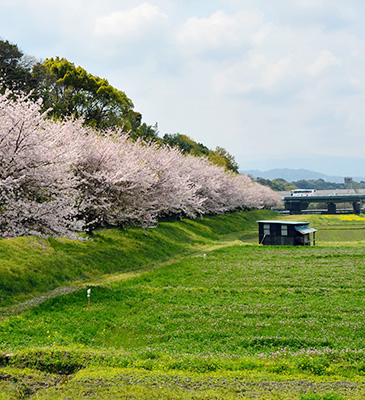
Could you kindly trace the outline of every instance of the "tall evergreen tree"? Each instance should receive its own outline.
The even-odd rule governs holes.
[[[66,59],[57,57],[55,58],[46,59],[44,63],[37,63],[33,68],[33,77],[38,82],[37,95],[43,98],[45,109],[52,108],[50,115],[61,119],[71,116],[84,119],[86,125],[92,126],[99,129],[103,129],[113,126],[125,126],[126,130],[136,129],[140,125],[141,115],[133,111],[133,104],[123,91],[118,90],[111,86],[107,80],[100,78],[89,73],[81,67],[77,67]]]
[[[33,57],[25,56],[15,43],[13,44],[6,40],[0,39],[0,78],[2,81],[2,93],[7,88],[16,89],[20,89],[27,92],[34,86],[34,82],[31,76],[31,67],[34,62]]]

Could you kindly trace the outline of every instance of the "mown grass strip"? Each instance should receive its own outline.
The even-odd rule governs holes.
[[[196,373],[179,371],[152,371],[128,368],[102,367],[91,367],[82,370],[71,376],[62,377],[30,370],[20,370],[12,368],[0,368],[0,399],[13,399],[26,398],[49,399],[87,398],[96,399],[147,399],[175,399],[179,400],[208,399],[236,400],[244,398],[254,399],[329,400],[362,399],[365,391],[364,380],[354,381],[339,378],[331,380],[325,377],[309,377],[298,375],[289,377],[281,372],[276,373],[268,371],[259,372],[250,370],[227,372]]]

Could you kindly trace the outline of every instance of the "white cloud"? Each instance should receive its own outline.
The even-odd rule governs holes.
[[[250,55],[248,60],[237,63],[234,66],[218,72],[213,76],[213,88],[217,93],[226,94],[244,95],[258,89],[267,90],[271,90],[277,85],[288,78],[292,61],[290,57],[282,58],[276,61],[270,62],[265,55],[254,53]]]
[[[311,74],[315,76],[319,75],[324,72],[328,69],[333,66],[337,66],[341,65],[341,61],[337,58],[336,58],[332,52],[327,50],[323,50],[315,62],[308,67],[308,70]]]
[[[275,19],[276,23],[282,26],[301,27],[319,26],[324,31],[328,31],[332,32],[347,29],[356,21],[356,13],[355,8],[363,7],[358,0],[350,0],[345,2],[342,0],[272,0],[266,7],[270,10],[271,18]],[[354,8],[354,2],[358,4]],[[266,14],[269,15],[268,11]]]
[[[362,18],[365,11],[365,2],[358,0],[214,0],[46,0],[0,0],[1,7],[0,20],[3,38],[17,43],[25,53],[45,58],[58,55],[86,68],[89,72],[107,78],[113,85],[127,93],[148,124],[159,123],[161,134],[179,132],[186,134],[210,147],[223,146],[234,155],[241,164],[258,160],[279,160],[299,151],[307,156],[320,157],[324,155],[362,157],[365,140],[363,129],[365,122],[365,80],[363,76],[365,65],[365,29]]]
[[[254,12],[239,12],[235,14],[228,14],[220,10],[216,12],[207,18],[190,17],[180,28],[177,34],[177,42],[185,54],[192,55],[218,49],[236,48],[247,45],[252,46],[255,39],[260,41],[259,33],[264,34],[260,30],[262,16],[258,13]]]
[[[268,65],[265,72],[263,76],[263,87],[271,87],[279,82],[282,78],[287,76],[287,73],[290,69],[291,62],[291,58],[290,57],[286,57],[281,59],[274,63]]]
[[[114,11],[107,15],[98,17],[95,22],[94,32],[95,36],[100,37],[116,36],[124,38],[124,40],[131,40],[144,34],[152,27],[157,27],[162,23],[166,22],[168,18],[158,7],[145,2],[135,7],[120,11]]]

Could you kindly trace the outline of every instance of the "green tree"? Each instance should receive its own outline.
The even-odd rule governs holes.
[[[218,147],[214,150],[209,150],[207,147],[200,143],[195,142],[194,140],[187,136],[182,134],[177,133],[175,134],[165,134],[162,139],[162,142],[171,146],[172,147],[177,147],[185,154],[190,154],[201,157],[204,156],[208,158],[211,162],[215,164],[223,167],[234,172],[238,172],[238,165],[232,155],[228,153],[228,151],[221,147]]]
[[[4,92],[5,88],[18,89],[28,92],[33,86],[34,82],[31,76],[31,66],[35,62],[33,58],[24,55],[17,45],[9,42],[9,41],[0,39],[0,78],[2,82],[2,92]]]
[[[346,186],[342,183],[326,182],[324,179],[320,178],[316,180],[300,180],[293,182],[298,188],[303,189],[308,189],[325,190],[329,190],[342,189]]]
[[[239,166],[232,155],[225,149],[221,147],[216,147],[215,151],[213,152],[209,155],[209,159],[216,164],[219,165],[223,166],[228,170],[238,173],[238,170]]]
[[[281,178],[277,178],[273,180],[265,179],[260,177],[256,177],[255,181],[262,185],[270,187],[272,190],[277,191],[290,191],[298,188],[295,184],[287,182],[287,181]]]
[[[143,123],[135,129],[132,129],[129,136],[134,140],[140,138],[147,142],[152,141],[157,142],[160,140],[158,136],[158,133],[157,124],[153,126],[148,125],[145,123]]]
[[[86,125],[90,125],[99,129],[103,129],[112,126],[125,126],[127,130],[136,129],[140,124],[141,118],[140,114],[133,111],[133,103],[124,92],[116,89],[106,80],[90,74],[81,67],[77,67],[72,63],[63,58],[54,58],[46,59],[44,63],[37,63],[33,68],[33,76],[38,84],[37,95],[43,98],[45,109],[52,108],[50,115],[61,119],[68,116],[73,116],[77,118],[83,118]]]
[[[175,134],[165,134],[162,139],[163,143],[170,145],[172,147],[177,147],[185,154],[190,154],[194,153],[194,150],[197,150],[196,142],[187,136],[182,134],[177,133]]]

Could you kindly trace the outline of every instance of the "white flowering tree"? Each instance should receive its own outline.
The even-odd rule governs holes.
[[[90,232],[97,227],[134,225],[151,226],[164,217],[193,217],[206,214],[219,214],[239,209],[249,209],[270,207],[278,204],[280,198],[273,191],[254,182],[248,176],[227,172],[224,168],[212,164],[206,159],[183,154],[175,148],[141,141],[133,142],[121,128],[111,129],[102,136],[91,128],[84,127],[83,121],[74,120],[56,121],[48,119],[41,112],[41,102],[32,102],[28,96],[7,91],[0,99],[0,234],[12,236],[31,234],[70,236],[74,232],[82,228]]]
[[[28,96],[19,93],[14,101],[14,94],[6,91],[4,95],[0,95],[0,231],[3,235],[16,236],[28,234],[35,234],[52,235],[57,233],[66,234],[77,227],[73,218],[73,201],[75,194],[72,174],[69,169],[70,161],[74,158],[72,140],[69,136],[70,130],[66,128],[67,123],[55,123],[46,119],[44,115],[40,113],[41,103],[31,101]]]
[[[185,156],[176,148],[171,148],[165,145],[160,147],[152,143],[140,143],[140,147],[145,148],[149,150],[145,155],[149,170],[154,179],[151,185],[146,192],[145,212],[144,214],[156,219],[160,217],[180,217],[184,216],[193,217],[201,210],[202,199],[198,196],[199,184],[192,181],[185,167]]]
[[[149,173],[148,166],[142,155],[147,150],[130,142],[125,134],[119,135],[115,131],[113,135],[99,136],[93,133],[84,137],[84,141],[81,151],[81,155],[73,167],[78,183],[79,200],[78,204],[79,216],[84,222],[87,230],[91,230],[98,226],[106,226],[110,225],[121,226],[127,223],[131,223],[140,218],[138,210],[143,208],[145,194],[155,178]]]
[[[85,137],[81,152],[81,156],[73,167],[79,182],[78,189],[80,193],[79,214],[85,220],[87,228],[92,229],[96,226],[105,226],[110,225],[123,226],[127,224],[149,226],[156,223],[159,217],[172,215],[195,216],[198,211],[201,201],[196,195],[196,185],[191,182],[189,177],[181,167],[184,156],[176,149],[172,149],[166,146],[160,147],[153,143],[146,143],[141,141],[133,142],[120,130],[109,132],[108,136],[98,136],[91,134]]]

